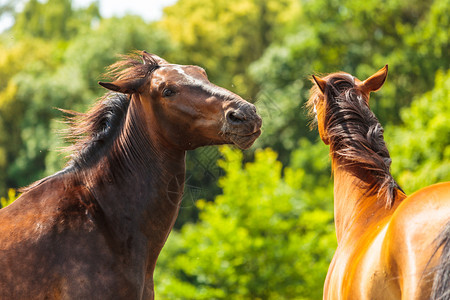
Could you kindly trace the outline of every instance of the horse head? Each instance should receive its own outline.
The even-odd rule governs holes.
[[[337,100],[340,93],[352,92],[357,94],[357,99],[363,100],[359,105],[369,105],[370,93],[379,90],[386,80],[388,69],[388,65],[385,66],[367,79],[362,81],[345,72],[341,72],[330,74],[324,77],[312,76],[312,79],[315,84],[311,90],[310,94],[310,98],[307,104],[311,113],[315,115],[320,136],[324,143],[328,145],[330,143],[327,130],[330,114],[328,102]]]
[[[261,132],[262,121],[256,110],[255,106],[230,91],[215,85],[210,82],[204,69],[197,66],[172,64],[157,56],[144,51],[137,57],[131,57],[110,67],[115,78],[114,82],[98,82],[104,87],[110,90],[131,95],[131,101],[138,102],[139,109],[145,116],[149,134],[167,146],[183,150],[188,150],[207,145],[234,144],[243,149],[249,148],[259,136]]]

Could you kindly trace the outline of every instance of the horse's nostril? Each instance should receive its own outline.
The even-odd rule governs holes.
[[[231,111],[227,113],[227,120],[231,123],[238,124],[244,122],[246,118],[240,113],[236,111]]]

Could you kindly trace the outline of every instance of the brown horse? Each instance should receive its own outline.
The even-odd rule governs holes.
[[[249,148],[260,134],[261,119],[257,114],[254,106],[235,94],[208,81],[205,71],[201,67],[171,64],[155,55],[144,53],[130,55],[110,67],[110,75],[114,78],[113,82],[99,84],[117,93],[108,93],[86,114],[78,114],[72,120],[72,136],[76,141],[70,162],[65,169],[30,186],[12,205],[0,210],[0,299],[154,299],[153,274],[157,258],[177,217],[184,185],[186,150],[206,145],[234,144],[242,148]]]
[[[390,174],[391,160],[384,141],[382,127],[369,107],[369,93],[381,88],[387,76],[387,66],[364,81],[359,80],[349,74],[341,72],[331,74],[322,78],[313,76],[315,84],[311,90],[311,96],[307,104],[310,111],[316,117],[319,133],[324,143],[330,146],[334,179],[334,204],[335,222],[338,246],[328,271],[324,289],[324,299],[410,299],[429,299],[432,293],[434,299],[450,299],[450,183],[441,183],[424,188],[407,197]]]

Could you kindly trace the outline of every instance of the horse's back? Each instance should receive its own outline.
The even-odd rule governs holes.
[[[395,211],[390,222],[383,247],[387,254],[388,262],[392,267],[394,271],[393,277],[397,280],[402,292],[402,298],[407,299],[428,299],[431,291],[432,284],[435,268],[438,263],[440,253],[436,251],[436,244],[437,238],[450,220],[450,182],[428,186],[414,193],[405,199],[403,201]]]
[[[108,295],[106,287],[110,281],[119,281],[102,270],[114,268],[114,257],[95,216],[92,212],[86,191],[79,187],[68,187],[54,179],[33,188],[26,192],[8,207],[0,210],[0,299],[35,299],[81,298],[92,297],[97,292],[104,291],[103,296]]]
[[[63,184],[54,180],[50,181],[31,189],[20,196],[17,200],[7,207],[0,210],[0,249],[3,251],[31,246],[44,245],[49,244],[45,239],[57,239],[61,237],[61,233],[66,233],[76,229],[80,229],[90,224],[86,222],[86,209],[80,200],[84,197],[77,189],[65,189]]]
[[[327,276],[325,292],[325,299],[378,299],[382,300],[393,299],[429,299],[435,267],[439,258],[439,254],[433,257],[436,247],[436,239],[450,219],[450,183],[433,185],[418,191],[405,199],[396,209],[392,216],[379,223],[374,227],[366,230],[363,239],[344,241],[339,245]]]

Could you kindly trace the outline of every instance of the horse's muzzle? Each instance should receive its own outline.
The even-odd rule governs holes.
[[[226,119],[225,133],[226,135],[232,143],[243,149],[249,148],[261,134],[262,119],[257,113],[254,105],[249,103],[239,105],[237,108],[231,108],[227,110],[225,115]]]

